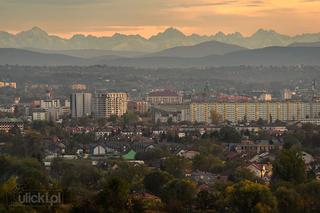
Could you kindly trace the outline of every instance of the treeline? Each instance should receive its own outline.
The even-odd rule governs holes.
[[[178,157],[173,157],[166,159],[161,169],[154,169],[141,165],[130,164],[121,160],[113,160],[94,166],[88,160],[70,160],[56,159],[52,162],[51,169],[47,170],[41,162],[35,158],[26,158],[6,156],[0,156],[0,212],[141,212],[153,211],[158,212],[260,212],[277,212],[281,213],[294,212],[318,212],[320,205],[318,201],[320,197],[320,182],[315,179],[315,175],[307,173],[303,159],[299,151],[292,149],[287,149],[278,154],[273,164],[273,176],[270,184],[259,183],[250,173],[238,170],[225,182],[220,182],[210,185],[198,184],[181,172],[180,167],[182,159]],[[59,205],[43,205],[35,207],[21,204],[17,200],[15,196],[19,191],[62,191],[63,203]]]

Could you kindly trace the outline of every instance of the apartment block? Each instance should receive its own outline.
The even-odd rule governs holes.
[[[105,93],[96,93],[94,102],[95,104],[95,116],[99,118],[108,118],[112,116],[113,115],[115,115],[119,117],[123,116],[127,111],[128,107],[128,95],[127,93],[119,92],[107,92]]]
[[[244,120],[251,121],[256,121],[261,118],[261,119],[269,121],[273,120],[288,121],[299,121],[303,119],[310,118],[314,118],[319,117],[320,113],[320,102],[313,102],[291,101],[286,101],[282,102],[223,102],[201,103],[190,103],[190,116],[189,120],[193,122],[202,122],[211,123],[211,113],[214,111],[219,114],[220,114],[223,121],[229,121],[233,123]]]

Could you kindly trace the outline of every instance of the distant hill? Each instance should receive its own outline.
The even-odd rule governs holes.
[[[268,47],[268,48],[249,50],[242,50],[222,55],[211,55],[203,57],[174,57],[152,56],[132,58],[127,58],[116,56],[101,56],[88,59],[58,54],[50,54],[18,49],[0,48],[0,64],[23,65],[40,66],[77,65],[79,66],[99,64],[101,65],[120,66],[147,67],[159,68],[160,67],[176,67],[180,68],[193,67],[231,66],[244,65],[249,65],[258,66],[263,65],[268,66],[272,65],[276,66],[293,65],[297,65],[301,64],[308,65],[320,65],[320,47]]]
[[[26,50],[28,50],[41,53],[56,54],[61,54],[75,57],[84,58],[106,57],[112,57],[110,56],[119,57],[136,57],[145,55],[147,53],[128,51],[115,51],[111,50],[91,49],[84,49],[64,50],[52,50],[42,49],[30,48],[26,48]]]
[[[239,51],[219,56],[215,55],[198,58],[189,58],[167,57],[143,57],[145,58],[118,59],[102,62],[108,65],[119,66],[148,67],[156,68],[159,67],[178,67],[182,68],[191,67],[201,67],[224,66],[250,65],[257,66],[263,65],[266,66],[275,65],[273,66],[296,65],[302,64],[307,65],[320,65],[320,48],[308,47],[267,47],[269,48]]]
[[[147,39],[139,35],[125,35],[117,33],[112,36],[98,37],[90,35],[87,36],[79,34],[74,35],[68,39],[48,34],[47,32],[37,27],[16,34],[12,34],[7,32],[0,32],[0,47],[5,48],[18,48],[23,49],[28,48],[54,50],[76,50],[80,49],[93,50],[106,50],[119,51],[142,52],[150,53],[180,46],[190,46],[199,44],[208,41],[216,41],[252,49],[273,46],[286,46],[293,43],[299,43],[320,42],[320,33],[308,34],[304,34],[293,36],[282,35],[272,30],[267,30],[261,29],[250,36],[244,36],[239,32],[228,34],[220,32],[214,35],[197,35],[199,34],[186,35],[177,29],[173,28],[169,28]]]
[[[232,45],[219,42],[215,41],[207,41],[209,42],[204,42],[196,45],[190,46],[181,46],[168,49],[152,54],[148,55],[154,57],[184,57],[189,58],[198,57],[202,57],[210,55],[222,55],[233,52],[243,50],[245,50],[245,48],[236,45]]]
[[[17,65],[40,66],[50,66],[73,65],[86,65],[84,64],[90,63],[84,59],[65,55],[59,54],[47,54],[34,52],[26,50],[9,48],[0,48],[0,64],[3,65],[8,64],[13,65]]]
[[[313,42],[309,43],[295,43],[288,45],[291,47],[320,47],[320,42]]]

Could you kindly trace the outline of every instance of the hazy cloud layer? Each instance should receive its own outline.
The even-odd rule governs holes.
[[[0,0],[0,30],[6,30],[15,32],[35,26],[43,28],[53,34],[58,34],[66,36],[76,33],[80,33],[102,35],[108,35],[118,32],[128,34],[140,34],[148,36],[165,28],[170,26],[177,27],[186,33],[214,34],[218,31],[230,32],[239,31],[245,34],[249,34],[253,32],[258,28],[274,29],[283,33],[296,34],[304,32],[314,32],[319,31],[318,27],[316,23],[320,23],[320,1],[310,0],[290,0],[290,2],[282,0],[241,0],[239,1],[229,0],[116,0]]]

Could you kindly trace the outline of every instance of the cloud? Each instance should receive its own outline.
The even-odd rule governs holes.
[[[211,3],[209,2],[197,3],[182,4],[172,5],[168,7],[177,8],[185,8],[202,7],[219,6],[224,5],[228,5],[233,4],[238,2],[236,1],[219,1],[215,2],[211,2]]]
[[[100,0],[0,0],[0,3],[17,4],[23,5],[26,4],[48,5],[52,6],[53,5],[61,5],[59,6],[68,5],[76,5],[91,4],[95,4],[108,3],[108,1]]]

